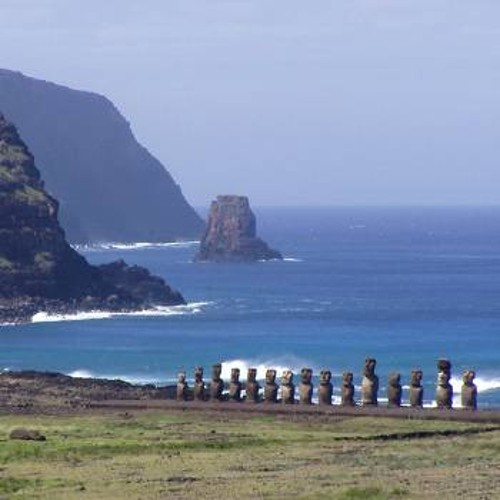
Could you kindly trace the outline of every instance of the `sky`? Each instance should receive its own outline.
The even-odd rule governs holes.
[[[193,206],[205,206],[218,194],[248,194],[253,205],[441,205],[500,204],[500,2],[496,0],[175,0],[0,0],[0,67],[20,71],[28,75],[108,96],[128,120],[137,139],[167,167]]]

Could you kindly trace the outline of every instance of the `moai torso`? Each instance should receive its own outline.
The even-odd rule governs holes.
[[[276,383],[276,370],[272,369],[268,369],[266,372],[266,381],[264,391],[264,401],[267,403],[276,403],[278,396],[278,386]]]
[[[400,373],[389,373],[388,396],[388,407],[400,407],[401,403],[402,389],[400,381]]]
[[[376,360],[373,358],[367,358],[365,361],[365,366],[363,371],[363,375],[361,391],[361,395],[362,405],[367,406],[376,406],[378,403],[378,391],[379,383],[378,378],[375,374]]]
[[[421,370],[413,370],[411,373],[411,379],[409,392],[410,406],[414,408],[423,408],[423,389],[421,381],[422,381],[423,373]]]
[[[222,365],[219,363],[212,366],[212,379],[210,385],[210,399],[213,401],[222,401],[223,395],[224,384],[221,378]]]
[[[322,370],[320,373],[320,383],[318,392],[319,404],[322,405],[331,405],[332,401],[333,387],[331,381],[332,376],[331,371],[327,370]]]
[[[201,401],[205,400],[205,384],[203,380],[203,368],[198,366],[195,370],[195,378],[193,394],[195,400]]]
[[[308,405],[312,405],[312,396],[313,392],[312,377],[312,373],[313,373],[312,369],[306,368],[301,369],[301,381],[299,389],[300,404]]]
[[[343,375],[342,385],[341,400],[341,404],[344,406],[355,406],[354,396],[354,392],[353,375],[351,372],[344,372]]]
[[[450,409],[452,406],[452,402],[453,390],[451,385],[449,381],[451,377],[451,363],[447,360],[438,360],[438,373],[436,395],[436,403],[438,408],[445,408]]]
[[[241,401],[241,391],[242,385],[239,380],[240,374],[240,368],[233,368],[231,371],[231,378],[229,386],[229,400],[232,401],[237,401],[237,402]]]
[[[293,383],[293,373],[289,370],[285,370],[282,377],[281,382],[281,396],[283,404],[294,404],[295,400],[295,387]]]
[[[187,385],[186,378],[186,372],[182,371],[178,373],[178,379],[176,391],[177,400],[180,401],[184,401],[188,400],[189,392],[188,383]]]
[[[477,374],[472,370],[468,370],[463,373],[463,383],[461,391],[461,401],[463,409],[472,410],[477,410],[477,388],[474,383],[474,379]]]
[[[257,373],[257,369],[253,368],[249,368],[247,373],[246,392],[246,401],[248,402],[257,403],[259,400],[259,394],[260,386],[256,379]]]

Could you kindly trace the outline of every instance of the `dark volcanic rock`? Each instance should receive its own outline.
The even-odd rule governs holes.
[[[60,313],[102,309],[120,311],[138,310],[158,305],[171,305],[184,303],[182,296],[169,288],[161,278],[151,276],[147,270],[136,266],[128,266],[122,261],[106,265],[92,266],[66,242],[65,235],[58,222],[58,202],[46,192],[32,155],[20,138],[15,127],[0,116],[0,322],[17,322],[29,320],[34,313],[41,310]]]
[[[41,441],[45,441],[47,438],[38,431],[24,428],[16,428],[11,431],[9,435],[9,439],[14,440],[22,440]]]
[[[282,259],[282,255],[277,251],[270,248],[266,243],[256,236],[256,219],[249,205],[247,197],[226,195],[217,197],[212,203],[209,216],[208,226],[200,245],[200,249],[196,259],[202,261],[230,262],[267,260],[274,259]]]
[[[0,109],[18,128],[22,137],[30,146],[46,184],[47,190],[61,202],[60,222],[70,242],[79,243],[110,241],[132,242],[137,241],[169,241],[175,239],[199,239],[204,229],[204,222],[185,199],[179,187],[161,163],[136,141],[128,123],[111,102],[101,95],[79,91],[25,76],[20,73],[0,69]]]

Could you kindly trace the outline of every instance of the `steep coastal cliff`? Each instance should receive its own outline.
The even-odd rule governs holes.
[[[179,293],[170,289],[161,278],[151,276],[147,270],[136,266],[128,266],[122,261],[100,266],[92,266],[66,242],[65,235],[58,222],[58,202],[45,191],[43,182],[30,152],[19,136],[15,127],[0,114],[0,322],[15,322],[28,321],[36,311],[61,312],[102,309],[120,311],[136,310],[159,305],[183,304],[184,300]]]
[[[218,196],[216,200],[212,202],[209,217],[207,229],[200,244],[200,249],[196,259],[200,261],[233,262],[239,262],[278,259],[282,259],[280,252],[272,249],[256,235],[256,218],[250,207],[248,197],[227,195],[225,196]]]
[[[103,242],[168,241],[175,239],[198,239],[204,231],[204,222],[187,202],[178,186],[161,163],[136,141],[128,123],[111,102],[101,95],[71,89],[51,83],[27,77],[17,72],[0,69],[0,109],[8,119],[15,123],[33,153],[46,184],[47,191],[61,202],[60,221],[69,241],[73,243]]]

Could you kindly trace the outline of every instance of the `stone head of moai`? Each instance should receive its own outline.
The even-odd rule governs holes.
[[[312,378],[313,370],[309,368],[302,368],[301,373],[301,383],[303,384],[310,385],[312,381]]]
[[[474,384],[474,380],[476,376],[476,375],[475,371],[471,370],[467,370],[463,372],[463,384],[466,386],[472,387]]]
[[[329,385],[331,382],[332,374],[330,370],[322,370],[320,373],[320,385]]]
[[[342,376],[342,385],[345,387],[352,386],[353,384],[353,373],[351,372],[344,372]]]
[[[437,367],[439,372],[442,372],[450,374],[451,372],[451,368],[452,366],[450,361],[446,359],[439,359],[437,363]]]
[[[293,372],[290,370],[285,370],[282,375],[281,383],[286,386],[291,385],[293,385]]]
[[[267,368],[265,377],[266,383],[267,384],[271,385],[276,383],[276,379],[277,373],[275,369],[268,369]]]
[[[186,383],[186,372],[184,371],[180,371],[177,376],[178,384],[182,384]]]
[[[254,383],[256,382],[257,374],[257,369],[255,368],[249,368],[247,374],[247,383]]]
[[[375,378],[376,359],[372,358],[366,358],[365,360],[365,364],[363,372],[363,375],[368,378]]]
[[[204,370],[203,372],[203,367],[196,367],[194,373],[195,383],[199,383],[203,382],[203,376]]]
[[[239,383],[240,371],[240,369],[238,368],[232,368],[231,371],[231,382],[234,383]]]
[[[217,363],[212,366],[212,380],[218,381],[219,379],[220,381],[222,371],[222,367],[221,363]]]
[[[413,387],[417,388],[421,387],[422,384],[421,384],[423,376],[423,372],[420,370],[412,370],[411,375],[411,379],[410,386]]]

